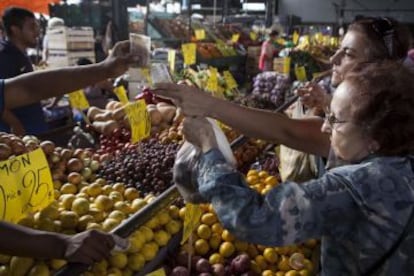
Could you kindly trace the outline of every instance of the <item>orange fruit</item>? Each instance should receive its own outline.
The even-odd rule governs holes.
[[[215,223],[211,226],[212,232],[216,233],[221,235],[222,234],[224,229],[223,228],[221,224],[217,222],[218,223]]]
[[[224,241],[231,242],[235,240],[234,236],[227,230],[223,230],[222,234],[222,238]]]
[[[201,218],[201,222],[205,224],[210,225],[210,226],[216,223],[217,222],[217,218],[213,213],[209,212],[210,213],[203,214]]]
[[[273,264],[277,262],[278,260],[278,256],[276,252],[273,248],[266,248],[263,252],[263,256],[266,260],[268,263]]]
[[[261,275],[264,276],[274,276],[274,274],[272,270],[264,270]]]
[[[215,233],[213,233],[210,238],[209,240],[209,244],[211,248],[215,250],[218,249],[222,241],[221,236],[219,234]]]
[[[202,256],[208,253],[209,249],[209,245],[207,241],[203,239],[198,239],[195,243],[194,247],[195,251],[198,255]]]
[[[140,196],[139,192],[136,188],[130,187],[131,188],[127,188],[124,192],[124,195],[125,199],[129,200],[127,201],[132,201]]]
[[[234,243],[235,247],[238,252],[247,252],[248,248],[248,243],[243,241],[236,240]]]
[[[246,180],[249,185],[254,185],[258,183],[259,181],[259,180],[258,176],[254,175],[251,175],[247,176]]]
[[[269,176],[268,172],[264,171],[260,171],[258,174],[259,178],[264,179],[265,179]]]
[[[255,260],[257,264],[260,268],[262,271],[267,269],[268,267],[268,265],[265,258],[261,255],[257,255],[255,258]]]
[[[268,185],[272,186],[273,188],[278,182],[278,181],[277,177],[273,176],[268,176],[264,181],[265,184]]]
[[[197,235],[201,238],[206,240],[209,239],[212,233],[212,232],[209,226],[205,224],[201,224],[197,229]]]
[[[252,169],[248,171],[247,176],[253,175],[258,176],[258,171],[253,169]]]
[[[179,215],[182,220],[184,220],[186,211],[186,207],[182,207],[179,211]]]
[[[169,208],[169,214],[171,218],[176,219],[180,217],[179,214],[180,209],[176,206],[175,205],[171,205]]]
[[[234,247],[233,243],[227,241],[225,242],[224,242],[220,245],[219,252],[224,258],[227,258],[233,255],[235,251],[235,247]]]
[[[209,263],[212,265],[216,264],[220,264],[224,262],[224,261],[223,257],[219,254],[217,253],[213,253],[209,258]]]

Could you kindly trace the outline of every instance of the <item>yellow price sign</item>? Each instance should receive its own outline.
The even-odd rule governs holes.
[[[146,80],[148,84],[152,85],[152,80],[149,68],[140,68],[140,73]]]
[[[299,66],[301,67],[295,67],[295,74],[298,81],[302,81],[303,82],[307,81],[307,79],[306,70],[304,66]]]
[[[315,34],[313,38],[314,38],[314,39],[318,44],[322,44],[323,42],[323,37],[322,33],[319,32]]]
[[[201,207],[198,205],[193,204],[189,203],[186,203],[185,208],[186,212],[185,213],[183,231],[183,236],[181,242],[181,244],[183,244],[188,240],[192,233],[196,228],[199,224],[199,223],[202,213]]]
[[[81,110],[89,108],[89,103],[85,95],[83,90],[78,90],[68,94],[69,98],[70,106],[71,104],[72,108],[80,109]]]
[[[258,40],[257,39],[257,34],[254,32],[250,32],[249,36],[250,34],[250,39],[254,41]]]
[[[184,64],[189,65],[195,64],[196,62],[196,44],[194,43],[186,43],[181,45],[182,49],[184,61]]]
[[[166,272],[165,271],[162,267],[161,269],[159,269],[150,273],[146,274],[146,276],[166,276]]]
[[[283,61],[283,74],[288,75],[290,74],[291,58],[289,57],[285,57]]]
[[[171,49],[171,50],[168,51],[168,62],[170,70],[170,72],[175,72],[175,63],[176,55],[176,51]]]
[[[118,98],[121,103],[126,104],[129,102],[128,95],[127,97],[127,92],[124,86],[122,85],[117,87],[114,90],[114,92]]]
[[[292,40],[295,45],[297,45],[299,40],[299,33],[296,31],[295,30],[292,36]]]
[[[195,31],[195,35],[197,40],[204,40],[206,38],[206,34],[204,29],[196,29]]]
[[[233,34],[231,40],[233,43],[237,43],[239,41],[240,35],[241,34]]]
[[[224,71],[223,74],[224,78],[229,89],[233,89],[238,87],[238,85],[236,81],[230,71],[226,70],[228,71]]]
[[[41,149],[37,150],[17,156],[6,161],[0,162],[0,179],[2,180],[0,184],[0,220],[16,223],[26,215],[40,210],[46,207],[54,201],[54,189],[52,177],[46,157],[44,153]]]
[[[131,103],[125,106],[125,111],[131,126],[131,143],[136,143],[145,138],[149,136],[151,128],[151,124],[149,115],[147,111],[145,102],[144,100],[140,100],[133,103]]]
[[[209,71],[210,73],[207,83],[207,90],[211,91],[212,92],[217,92],[218,90],[218,72],[217,68],[211,67]]]
[[[281,45],[285,45],[286,41],[286,40],[282,38],[278,38],[276,41],[277,43]]]

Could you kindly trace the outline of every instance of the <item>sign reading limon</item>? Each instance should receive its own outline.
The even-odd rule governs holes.
[[[68,94],[69,98],[70,106],[71,104],[72,108],[79,109],[79,110],[88,109],[89,107],[89,102],[88,102],[83,90],[78,90]]]
[[[0,220],[16,223],[27,215],[40,210],[46,207],[54,201],[54,189],[52,177],[46,157],[41,148],[37,150],[17,156],[6,161],[0,162]]]
[[[125,106],[125,111],[131,126],[131,143],[136,143],[149,136],[151,128],[151,124],[149,115],[147,111],[145,102],[144,100],[140,100],[133,103],[131,103]]]

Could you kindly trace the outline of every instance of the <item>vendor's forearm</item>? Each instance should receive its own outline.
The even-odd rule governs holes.
[[[0,253],[15,256],[23,256],[40,258],[44,259],[63,258],[64,256],[66,246],[65,243],[65,237],[59,234],[40,231],[4,222],[0,222]]]
[[[12,79],[6,80],[6,89],[12,89],[18,93],[9,93],[5,94],[5,102],[8,108],[12,108],[37,102],[40,100],[62,95],[90,85],[110,77],[109,68],[100,64],[93,64],[93,65],[65,68],[54,70],[49,70],[36,72],[22,75]]]
[[[226,101],[211,99],[208,110],[208,116],[218,119],[247,136],[253,138],[257,138],[282,144],[295,149],[323,156],[328,156],[330,143],[329,142],[329,137],[321,132],[321,128],[323,120],[319,118],[291,119],[282,114],[268,111],[254,109],[245,107]],[[241,116],[234,114],[242,114]]]

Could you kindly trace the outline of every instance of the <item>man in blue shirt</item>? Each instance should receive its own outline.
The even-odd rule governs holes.
[[[26,48],[36,48],[39,34],[39,28],[34,14],[30,11],[20,8],[12,7],[5,10],[2,19],[6,35],[5,39],[0,41],[0,78],[3,79],[14,77],[25,73],[32,72],[33,68],[30,60],[26,54]],[[1,131],[12,132],[18,135],[31,134],[38,134],[46,131],[48,127],[45,121],[41,104],[39,102],[11,110],[6,109],[3,113],[0,128]]]

